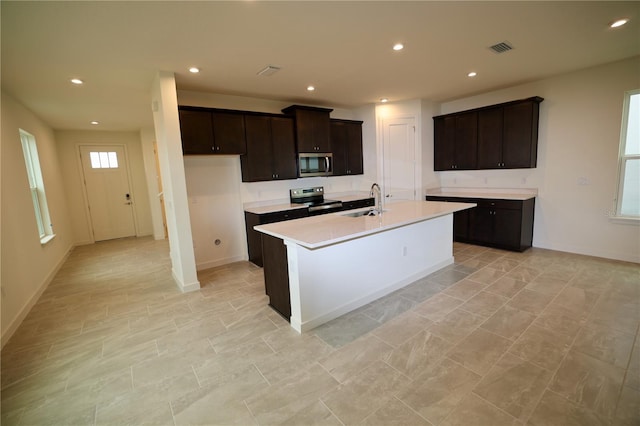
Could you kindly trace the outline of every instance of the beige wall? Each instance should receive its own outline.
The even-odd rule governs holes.
[[[75,245],[93,243],[89,216],[86,205],[84,187],[82,183],[82,170],[79,160],[78,145],[125,145],[130,169],[132,197],[135,204],[135,212],[136,232],[137,236],[144,236],[153,234],[153,226],[151,218],[150,206],[146,180],[140,133],[136,132],[92,131],[55,131],[55,137],[62,169],[64,184],[67,191],[68,209],[72,225]]]
[[[619,143],[624,92],[640,88],[640,57],[544,79],[536,82],[441,104],[441,113],[448,113],[533,96],[546,98],[540,105],[538,163],[536,169],[438,172],[442,186],[457,187],[538,187],[539,193],[536,203],[533,245],[539,247],[629,261],[640,262],[640,226],[636,224],[625,224],[610,220],[609,216],[613,209],[617,180]],[[431,137],[430,150],[434,146]]]
[[[1,329],[3,345],[21,322],[53,277],[71,249],[74,241],[69,219],[69,212],[66,206],[65,190],[53,130],[11,97],[2,92],[1,128],[1,220],[2,236],[0,261],[2,265],[1,276]],[[35,136],[50,215],[56,237],[45,245],[41,245],[28,184],[24,159],[19,134],[19,128]]]

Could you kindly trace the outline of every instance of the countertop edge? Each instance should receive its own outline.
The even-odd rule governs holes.
[[[517,189],[503,188],[433,188],[425,190],[425,196],[460,198],[492,199],[507,200],[517,200],[522,201],[538,197],[538,192],[537,188],[521,188]]]
[[[295,238],[278,232],[270,231],[268,228],[270,224],[260,225],[253,226],[255,230],[283,240],[285,243],[290,242],[312,250],[337,244],[351,240],[383,232],[421,222],[450,214],[477,206],[475,203],[447,203],[447,207],[450,207],[445,211],[439,212],[393,223],[377,228],[369,229],[316,243],[311,243],[299,240]],[[334,213],[326,216],[342,216],[341,213]],[[358,209],[352,211],[364,210],[366,209]],[[299,220],[305,220],[306,218],[296,219]],[[364,216],[362,219],[367,220]],[[458,206],[453,205],[458,204]]]

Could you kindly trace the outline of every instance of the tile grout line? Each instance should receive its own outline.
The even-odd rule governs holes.
[[[578,336],[584,327],[584,325],[580,325],[566,351],[562,358],[558,363],[556,368],[552,371],[549,379],[547,382],[543,391],[537,399],[533,408],[533,409],[525,421],[528,422],[531,417],[534,413],[542,400],[546,391],[552,392],[556,394],[549,386],[553,381],[558,371],[564,362],[575,342]],[[582,269],[574,274],[574,275],[556,295],[545,307],[535,319],[539,318],[539,315],[543,314],[565,289],[570,287],[570,283],[576,278],[579,272],[583,269]],[[525,333],[533,324],[536,321],[534,320],[521,335]],[[572,401],[570,402],[579,407],[580,405]],[[598,296],[598,301],[602,296],[602,294]],[[592,310],[587,317],[588,318],[593,311],[593,307]],[[597,305],[597,300],[593,306]],[[549,330],[545,327],[540,327],[543,328]],[[563,397],[565,399],[569,401],[567,398]],[[586,326],[586,319],[585,324]]]
[[[542,313],[546,310],[548,306],[552,304],[552,303],[562,291],[565,288],[569,285],[570,279],[563,287],[554,297],[554,298],[549,301],[545,307],[540,313],[535,315],[536,318],[526,327],[518,337],[517,339],[513,340],[504,338],[507,340],[509,340],[510,344],[509,346],[504,352],[490,367],[485,374],[479,375],[480,379],[469,392],[474,394],[479,397],[481,397],[475,393],[475,389],[482,381],[495,367],[506,355],[506,354],[510,354],[510,350],[513,346],[527,331],[532,326]],[[524,286],[523,288],[502,304],[494,313],[506,305],[510,301],[526,288]],[[487,318],[467,335],[467,337],[477,330],[480,329],[483,324],[490,319],[493,315]],[[528,421],[528,419],[535,410],[544,393],[544,390],[536,403],[528,417],[525,421]],[[447,355],[447,358],[455,362],[463,367],[469,369],[462,364],[454,360]],[[483,330],[490,333],[500,337],[505,338],[504,337],[490,331],[482,329]],[[555,375],[555,371],[552,371],[549,380],[550,382]],[[505,411],[491,403],[492,406],[494,406],[503,412]],[[523,359],[523,361],[530,362],[535,365],[538,365],[531,361]],[[512,414],[507,413],[510,417],[515,418]],[[548,385],[548,381],[545,387],[545,391]],[[463,308],[458,308],[466,312]],[[452,410],[447,416],[447,417],[451,414]],[[517,358],[522,359],[521,357],[517,356]],[[542,274],[538,274],[538,277],[542,275]],[[545,367],[543,369],[548,371]],[[484,397],[480,399],[485,400]]]

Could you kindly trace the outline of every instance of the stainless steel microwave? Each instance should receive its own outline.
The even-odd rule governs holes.
[[[332,153],[300,153],[298,158],[299,172],[299,177],[326,176],[333,175],[333,158]]]

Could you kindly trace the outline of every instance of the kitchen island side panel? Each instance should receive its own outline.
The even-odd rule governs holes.
[[[286,240],[291,301],[291,326],[299,332],[307,331],[390,293],[453,263],[453,214],[442,216],[359,238],[316,249],[309,249]]]

